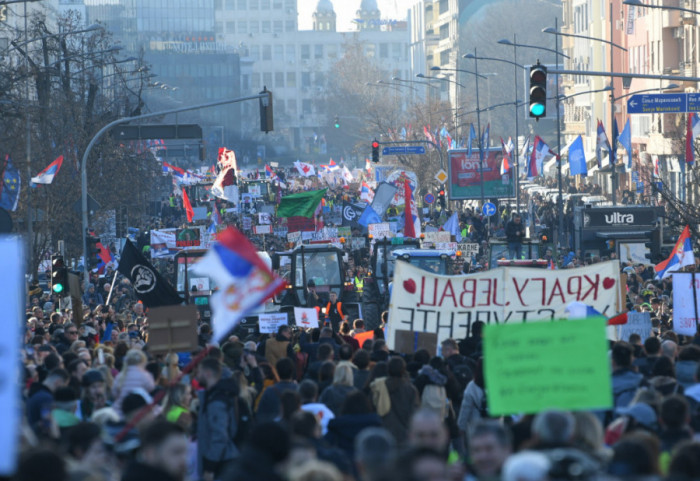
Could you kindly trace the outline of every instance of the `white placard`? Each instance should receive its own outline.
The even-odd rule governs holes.
[[[673,297],[673,330],[677,333],[683,335],[694,336],[697,330],[698,317],[695,313],[695,305],[700,309],[700,275],[695,274],[695,289],[693,289],[693,274],[689,273],[672,273]],[[695,290],[695,296],[693,296],[693,290]]]
[[[630,334],[639,334],[642,340],[642,342],[651,336],[652,325],[650,313],[648,312],[635,312],[631,311],[627,313],[627,323],[619,326],[619,333],[618,338],[622,341],[629,341]]]
[[[248,192],[253,198],[257,198],[261,197],[261,186],[258,184],[252,184],[248,186]]]
[[[287,241],[296,245],[297,245],[301,244],[302,240],[302,235],[301,231],[296,231],[298,232],[288,233],[287,236]]]
[[[472,257],[478,255],[479,251],[479,243],[459,243],[457,247],[462,253],[463,257]]]
[[[252,218],[250,217],[243,217],[242,222],[242,229],[246,231],[250,231],[252,228]]]
[[[0,294],[0,303],[3,307],[3,312],[7,319],[16,322],[6,322],[3,329],[3,334],[0,338],[0,363],[3,367],[0,377],[0,408],[5,415],[5,419],[0,430],[0,476],[14,476],[18,455],[17,448],[20,444],[19,432],[21,405],[20,381],[18,377],[21,368],[20,363],[19,343],[22,336],[18,320],[23,317],[23,301],[26,297],[24,274],[24,262],[25,256],[22,242],[19,237],[4,237],[0,237],[0,263],[3,267]]]
[[[376,239],[389,238],[395,237],[391,231],[390,224],[388,223],[380,223],[376,224],[368,224],[368,233]]]
[[[294,307],[295,322],[298,327],[307,328],[315,328],[319,327],[318,313],[315,308],[302,308]]]
[[[272,226],[270,225],[258,225],[254,226],[254,233],[260,235],[268,234],[272,234]]]
[[[259,314],[258,318],[259,322],[259,329],[260,333],[267,333],[276,334],[278,330],[279,326],[288,324],[288,313],[267,313],[265,314]]]

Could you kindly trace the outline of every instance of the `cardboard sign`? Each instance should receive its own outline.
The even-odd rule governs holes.
[[[547,409],[578,410],[609,409],[613,404],[611,376],[606,335],[606,321],[603,317],[585,320],[537,323],[486,325],[484,333],[484,373],[489,414],[493,416],[516,414],[535,414]]]
[[[318,313],[315,308],[301,308],[295,307],[294,309],[295,321],[296,325],[303,328],[315,328],[319,327]]]
[[[678,334],[690,336],[694,336],[697,330],[698,320],[698,316],[695,310],[695,305],[700,311],[700,275],[695,274],[695,286],[693,286],[693,273],[672,273],[673,295],[673,330]]]
[[[18,416],[22,409],[20,403],[21,397],[19,373],[21,369],[21,359],[18,340],[22,337],[21,326],[20,322],[7,322],[3,330],[3,335],[0,339],[0,361],[3,367],[0,377],[0,408],[7,416],[0,431],[0,475],[10,477],[14,476],[17,462],[19,457],[18,448],[20,444],[19,433],[22,419]],[[0,294],[0,302],[3,307],[3,313],[10,319],[18,320],[24,316],[24,302],[26,298],[24,273],[25,269],[24,263],[25,255],[21,238],[4,236],[0,240],[0,263],[3,267]]]
[[[368,233],[373,236],[374,239],[392,238],[395,235],[391,232],[390,223],[379,223],[377,224],[368,224]]]
[[[396,342],[395,351],[401,353],[414,353],[420,349],[425,349],[430,353],[431,357],[435,356],[437,351],[438,339],[437,334],[433,333],[408,331],[404,330],[396,331]]]
[[[271,215],[268,213],[264,212],[260,212],[259,214],[258,212],[258,224],[264,225],[271,224],[272,222]]]
[[[470,258],[479,254],[479,243],[459,243],[456,249],[461,251],[464,257]]]
[[[259,330],[261,334],[264,333],[276,334],[278,330],[279,326],[288,324],[288,313],[267,313],[265,314],[259,314],[258,318],[259,322]]]
[[[302,242],[302,233],[298,231],[296,232],[292,232],[287,234],[287,241],[296,245],[300,245]]]
[[[627,323],[619,326],[619,331],[618,338],[622,341],[628,341],[631,334],[636,334],[640,335],[642,342],[651,336],[652,325],[650,313],[648,312],[635,312],[631,311],[627,313]]]
[[[197,333],[197,308],[194,304],[185,306],[168,306],[149,309],[148,317],[149,329],[148,346],[151,353],[161,353],[191,351],[197,348],[198,344]]]
[[[449,338],[461,339],[469,335],[472,322],[478,321],[501,324],[566,318],[566,307],[573,302],[582,302],[606,316],[615,315],[619,291],[619,262],[615,260],[575,269],[547,270],[536,268],[508,267],[462,276],[445,276],[433,274],[401,261],[395,265],[392,294],[389,309],[390,316],[387,331],[387,343],[391,349],[395,347],[395,331],[402,330],[437,333],[439,342]]]
[[[252,228],[252,218],[250,217],[243,217],[242,222],[242,229],[246,231],[250,231]]]
[[[177,229],[175,236],[175,243],[176,247],[180,248],[189,247],[199,247],[201,244],[201,233],[199,228],[186,228],[184,229]]]
[[[254,226],[254,233],[258,235],[261,235],[272,234],[272,226],[270,225],[258,225]]]

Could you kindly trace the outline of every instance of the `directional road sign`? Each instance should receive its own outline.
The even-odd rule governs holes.
[[[434,195],[430,193],[429,193],[425,195],[424,199],[426,204],[430,204],[434,203],[435,199]]]
[[[384,147],[382,151],[382,155],[398,155],[421,154],[425,154],[425,147],[421,145],[415,146],[394,146]]]
[[[683,93],[673,93],[671,94],[639,94],[631,96],[628,100],[628,114],[634,114],[674,113],[681,113],[688,112],[688,95]],[[696,99],[695,104],[700,103]]]
[[[482,210],[483,215],[487,216],[488,217],[492,216],[497,213],[496,212],[496,207],[493,203],[489,202],[488,202],[483,205]]]

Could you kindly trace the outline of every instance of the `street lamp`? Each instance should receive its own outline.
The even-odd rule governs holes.
[[[416,75],[416,77],[431,80],[436,80],[453,83],[454,84],[462,88],[466,88],[466,87],[458,82],[445,77],[446,78],[440,77],[435,77],[427,76],[421,73],[420,73]]]
[[[481,78],[486,79],[488,78],[484,75],[475,73],[475,72],[464,70],[463,69],[443,68],[438,66],[434,66],[429,70],[433,71],[437,71],[441,72],[446,71],[452,71],[476,75]],[[465,54],[464,58],[468,58]]]
[[[495,61],[510,64],[514,66],[514,91],[515,101],[509,104],[514,104],[515,128],[515,147],[514,147],[516,159],[515,165],[516,191],[516,212],[520,213],[520,188],[519,155],[520,151],[519,146],[519,128],[518,111],[519,107],[517,98],[518,94],[518,68],[525,70],[528,70],[524,66],[517,63],[517,46],[513,42],[514,56],[514,60],[513,61],[492,57],[478,57],[479,60]],[[476,55],[470,53],[463,55],[463,58],[468,59],[477,59]],[[515,43],[515,34],[514,36],[514,41]]]
[[[596,41],[609,45],[611,50],[610,55],[610,74],[614,73],[614,56],[611,49],[614,47],[626,52],[628,50],[612,41],[578,34],[572,34],[560,32],[557,27],[547,27],[542,30],[543,33],[547,33],[555,35],[556,37],[563,36]],[[613,153],[611,153],[612,177],[612,201],[615,206],[617,202],[617,196],[616,192],[617,188],[616,162],[614,162]],[[615,121],[615,111],[614,104],[615,100],[614,93],[614,78],[611,74],[610,80],[611,120],[611,128]],[[610,38],[613,39],[613,5],[611,1],[609,8],[610,20]],[[557,79],[560,77],[557,74]],[[613,150],[615,149],[613,145]]]

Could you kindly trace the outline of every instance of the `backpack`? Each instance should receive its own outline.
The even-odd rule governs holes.
[[[448,401],[445,387],[434,384],[429,384],[424,387],[421,397],[421,407],[438,413],[442,419],[446,418],[448,414]]]

